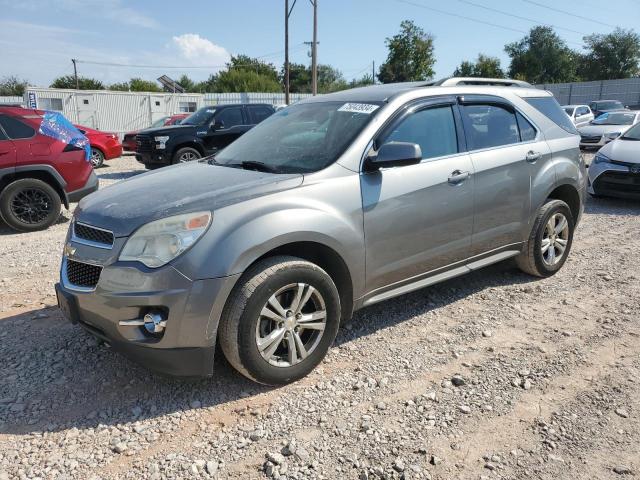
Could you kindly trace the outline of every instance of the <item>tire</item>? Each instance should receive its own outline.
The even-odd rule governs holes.
[[[90,160],[92,165],[94,169],[100,168],[104,163],[104,156],[103,152],[96,148],[91,147],[91,153]]]
[[[144,164],[145,168],[148,170],[155,170],[163,167],[167,165],[159,164]]]
[[[569,206],[562,200],[548,199],[546,203],[541,207],[537,215],[530,235],[521,254],[515,258],[519,268],[526,273],[540,277],[548,277],[554,274],[562,268],[571,250],[575,224]],[[562,218],[566,219],[566,228],[559,229],[563,225]],[[547,250],[543,252],[543,243],[547,245]],[[552,223],[557,226],[553,229],[550,228]],[[551,230],[556,232],[552,235]]]
[[[181,163],[185,163],[196,160],[201,158],[202,156],[198,150],[194,148],[188,147],[184,147],[177,150],[172,159],[172,163],[175,164]]]
[[[17,180],[9,184],[0,194],[0,217],[12,228],[19,231],[28,232],[46,229],[59,219],[61,208],[61,200],[56,190],[46,182],[38,179],[27,178]]]
[[[322,361],[336,337],[340,322],[340,301],[337,289],[330,276],[317,265],[296,257],[276,256],[259,262],[246,271],[232,292],[225,306],[218,331],[220,345],[227,359],[236,370],[253,381],[269,385],[283,385],[297,380],[307,375]],[[285,317],[272,313],[276,310],[269,303],[274,297],[285,310],[300,311],[300,325],[315,325],[308,329],[296,325],[298,317],[294,315]],[[283,338],[269,345],[278,344],[272,355],[265,339],[270,335],[285,330]],[[299,310],[294,308],[296,296],[300,288],[300,304],[309,292],[309,285],[315,289]],[[260,338],[263,342],[262,354],[257,344]],[[274,316],[284,320],[280,327]],[[260,315],[266,309],[271,311],[268,316]],[[315,316],[320,314],[324,307],[324,318]],[[324,331],[317,330],[324,321]],[[302,352],[307,352],[306,358]]]

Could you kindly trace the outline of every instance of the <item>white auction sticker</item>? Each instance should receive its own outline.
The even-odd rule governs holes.
[[[338,109],[338,111],[359,113],[370,114],[380,107],[379,105],[359,103],[346,103]]]

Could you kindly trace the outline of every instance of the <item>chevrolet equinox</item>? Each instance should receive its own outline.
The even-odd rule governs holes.
[[[276,112],[216,155],[140,175],[94,193],[81,201],[73,216],[64,248],[60,282],[56,287],[59,305],[68,318],[121,352],[156,371],[181,376],[212,376],[216,343],[234,368],[251,379],[266,384],[283,384],[302,378],[321,362],[335,338],[341,321],[349,319],[355,310],[513,257],[523,271],[542,278],[555,274],[569,256],[575,228],[583,211],[586,177],[576,129],[551,94],[514,80],[452,78],[439,81],[370,86],[310,98]]]

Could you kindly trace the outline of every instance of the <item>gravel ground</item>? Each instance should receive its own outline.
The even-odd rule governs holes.
[[[640,475],[640,271],[640,203],[590,198],[569,259],[557,276],[542,280],[525,276],[508,262],[362,310],[341,331],[325,362],[305,380],[277,389],[254,385],[233,371],[219,354],[216,377],[202,382],[157,377],[96,343],[90,336],[63,320],[55,307],[54,287],[69,214],[45,233],[16,234],[0,226],[0,358],[4,364],[0,372],[0,480],[17,478],[88,479],[270,478],[281,479],[532,479],[628,478]],[[98,171],[103,185],[137,174],[141,169],[127,156]]]

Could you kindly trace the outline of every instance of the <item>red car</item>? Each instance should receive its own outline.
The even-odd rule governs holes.
[[[62,203],[66,207],[98,189],[98,180],[90,162],[90,147],[87,138],[80,132],[60,113],[14,107],[0,107],[0,217],[13,229],[21,231],[33,231],[46,228],[58,220]]]
[[[123,148],[118,138],[117,134],[100,131],[79,125],[75,125],[89,140],[91,148],[91,163],[95,169],[102,166],[105,160],[108,160],[120,157],[122,154]]]
[[[163,117],[152,124],[149,128],[159,128],[165,126],[175,125],[185,118],[191,114],[186,113],[181,114],[175,114],[171,116]],[[136,130],[128,133],[124,136],[122,144],[124,151],[135,152],[136,150],[136,136],[140,130]]]

